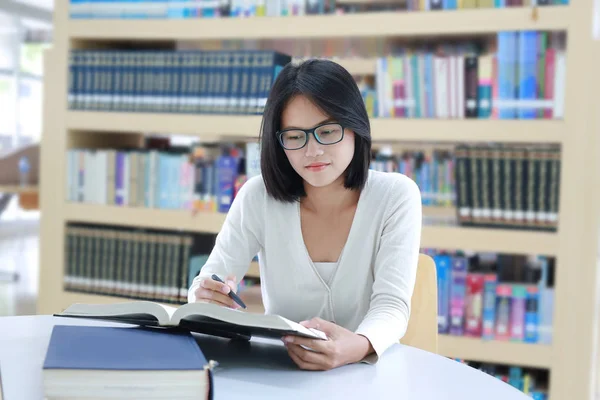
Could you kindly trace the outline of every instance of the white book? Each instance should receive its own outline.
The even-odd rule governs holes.
[[[75,303],[55,316],[108,320],[145,326],[178,327],[192,331],[230,337],[253,337],[280,338],[287,335],[291,335],[323,340],[327,340],[326,334],[318,330],[304,327],[298,323],[278,315],[247,312],[203,302],[189,303],[176,308],[158,303],[146,301],[133,301],[110,304],[93,304]]]

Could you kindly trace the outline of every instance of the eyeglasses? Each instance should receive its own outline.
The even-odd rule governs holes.
[[[277,136],[278,140],[284,149],[289,150],[297,150],[305,147],[308,142],[309,135],[312,134],[319,144],[330,145],[340,142],[343,138],[344,134],[344,128],[339,123],[326,123],[310,129],[303,130],[303,129],[292,128],[277,132]]]

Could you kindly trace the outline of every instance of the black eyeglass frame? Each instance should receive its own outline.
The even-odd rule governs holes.
[[[291,128],[276,132],[277,139],[280,144],[284,149],[292,151],[295,150],[299,150],[303,148],[308,144],[309,138],[311,134],[315,139],[319,143],[323,145],[331,145],[336,144],[342,141],[344,137],[345,132],[345,128],[342,124],[335,122],[326,122],[309,129]],[[336,125],[340,126],[342,131],[340,139],[335,142],[331,143],[323,143],[318,137],[316,133],[316,129],[328,125]],[[288,148],[283,144],[282,137],[284,133],[291,131],[303,131],[306,135],[306,139],[304,145],[300,147],[296,148]]]

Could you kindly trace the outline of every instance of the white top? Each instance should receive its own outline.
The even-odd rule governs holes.
[[[420,192],[414,181],[398,173],[387,173],[370,170],[367,182],[360,196],[348,238],[328,284],[318,272],[310,258],[302,237],[299,202],[283,203],[268,196],[261,176],[251,178],[242,186],[231,207],[208,260],[194,280],[188,294],[188,302],[196,301],[194,294],[201,280],[215,273],[222,277],[234,273],[238,279],[244,276],[253,257],[258,253],[263,301],[266,313],[280,315],[297,322],[317,317],[330,321],[369,338],[376,353],[370,360],[375,361],[391,345],[398,342],[406,331],[415,279],[420,246],[422,211]]]
[[[336,262],[313,262],[313,263],[316,268],[318,273],[321,277],[325,283],[329,285],[337,264]]]

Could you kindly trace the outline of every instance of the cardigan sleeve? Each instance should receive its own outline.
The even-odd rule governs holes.
[[[235,275],[238,282],[242,279],[249,267],[251,261],[260,250],[263,227],[262,220],[264,205],[262,199],[264,192],[264,186],[261,175],[250,179],[242,186],[232,203],[223,225],[216,238],[215,244],[206,262],[202,267],[199,275],[195,277],[188,291],[188,302],[196,302],[195,292],[202,280],[215,274],[223,278],[231,274]]]
[[[365,336],[370,342],[376,352],[362,361],[369,362],[376,362],[383,352],[403,337],[407,328],[411,307],[411,300],[414,288],[419,254],[422,223],[422,207],[420,191],[415,182],[404,176],[400,175],[400,179],[390,188],[387,215],[384,222],[379,247],[377,251],[373,268],[374,276],[373,288],[368,311],[355,333]]]

